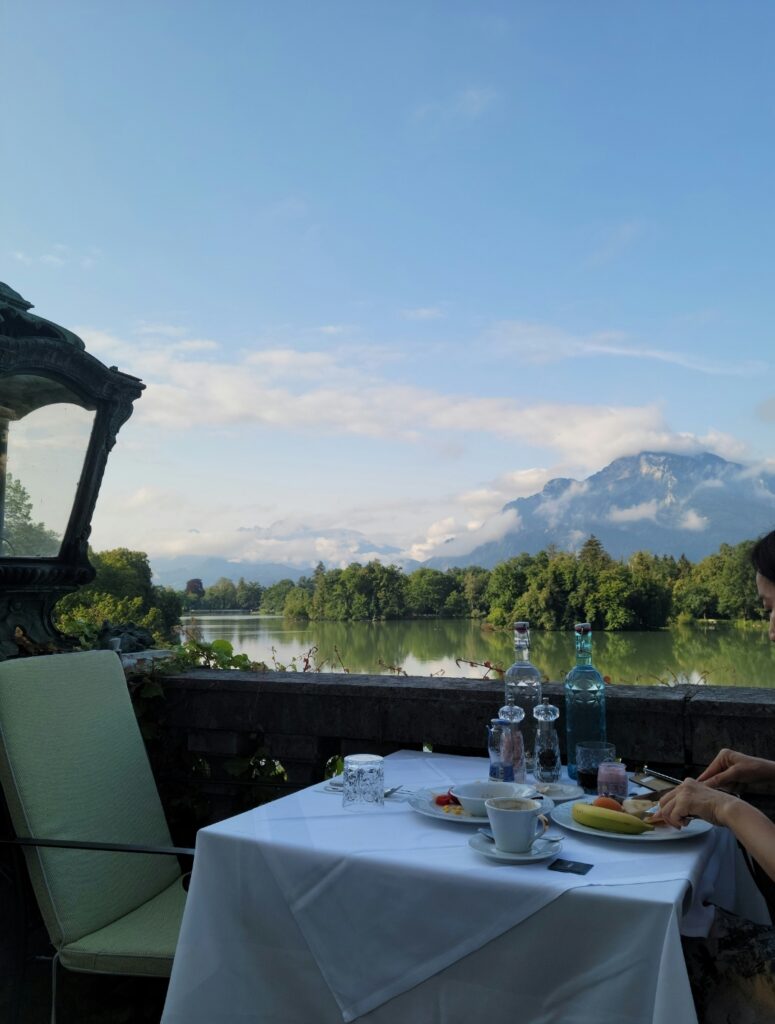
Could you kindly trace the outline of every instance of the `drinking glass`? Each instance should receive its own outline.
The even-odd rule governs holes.
[[[384,805],[384,762],[381,756],[369,754],[354,754],[344,757],[343,792],[342,804],[344,809],[356,811]]]
[[[612,797],[620,802],[627,798],[629,787],[629,782],[625,764],[621,762],[612,762],[604,761],[599,766],[597,776],[597,794]]]
[[[597,780],[598,770],[601,763],[615,760],[616,752],[613,744],[601,741],[577,743],[576,752],[577,780],[587,793],[597,793]]]

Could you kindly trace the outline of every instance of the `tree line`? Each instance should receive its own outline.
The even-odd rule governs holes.
[[[90,554],[97,575],[92,583],[59,601],[56,611],[60,628],[71,634],[99,628],[105,620],[147,627],[160,641],[172,639],[181,614],[199,611],[237,609],[282,615],[294,619],[346,621],[426,618],[471,618],[485,620],[497,627],[525,618],[538,630],[568,630],[577,620],[590,621],[594,628],[612,631],[649,630],[698,619],[756,620],[763,618],[749,555],[754,541],[721,546],[718,552],[694,564],[686,558],[639,552],[624,560],[613,559],[594,535],[574,554],[551,547],[534,555],[522,554],[488,569],[476,566],[442,571],[425,567],[410,572],[375,561],[327,570],[321,562],[311,575],[263,587],[257,582],[222,578],[208,588],[195,578],[181,591],[154,585],[148,555],[123,548]]]
[[[416,618],[430,616],[445,618],[483,618],[496,627],[527,618],[536,629],[569,630],[577,620],[590,621],[594,628],[614,631],[659,629],[671,623],[705,619],[752,620],[762,618],[750,557],[753,541],[721,546],[718,552],[698,562],[641,551],[621,561],[610,556],[596,537],[591,536],[576,554],[551,547],[534,555],[525,553],[505,561],[488,570],[481,567],[453,568],[443,571],[424,567],[407,574],[394,565],[354,563],[343,569],[327,569],[319,563],[312,576],[282,581],[263,590],[260,608],[264,612],[281,613],[291,618],[343,621]]]

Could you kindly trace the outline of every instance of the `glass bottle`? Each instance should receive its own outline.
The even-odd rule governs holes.
[[[576,746],[580,743],[606,740],[605,694],[605,684],[600,672],[592,665],[592,632],[590,623],[576,623],[575,628],[576,664],[567,675],[565,681],[565,706],[568,773],[573,780],[577,779],[576,758]]]
[[[510,717],[493,719],[488,729],[488,747],[490,758],[490,779],[499,781],[525,783],[525,763],[523,737],[519,726],[525,714],[520,707],[516,706],[510,709],[501,709],[509,712]]]
[[[554,722],[559,718],[559,708],[549,703],[548,698],[543,698],[542,703],[533,709],[533,715],[538,724],[537,729],[535,747],[535,764],[534,775],[536,780],[545,783],[558,782],[561,772],[561,761],[559,740]]]
[[[535,744],[536,722],[533,716],[533,710],[542,700],[541,673],[530,661],[530,640],[529,621],[520,621],[513,624],[514,634],[515,662],[505,671],[504,678],[506,708],[520,707],[524,714],[523,738],[524,742],[526,771],[534,772],[535,762],[534,748]],[[504,717],[502,708],[500,717]]]

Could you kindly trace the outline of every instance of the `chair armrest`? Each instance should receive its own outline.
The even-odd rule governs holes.
[[[22,846],[44,847],[99,851],[151,854],[194,857],[196,851],[192,848],[166,847],[133,844],[107,843],[87,841],[78,841],[51,839],[42,839],[31,837],[16,837],[8,839],[0,839],[0,843]]]

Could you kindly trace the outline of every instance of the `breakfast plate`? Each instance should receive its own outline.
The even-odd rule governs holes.
[[[550,811],[550,816],[553,821],[564,828],[596,838],[619,840],[651,844],[661,842],[691,839],[707,832],[714,826],[698,818],[693,819],[682,829],[666,826],[657,827],[653,831],[636,834],[619,833],[592,828],[575,821],[572,816],[573,803],[564,803]],[[591,802],[591,798],[586,802]]]
[[[507,863],[525,863],[542,860],[558,855],[562,845],[562,839],[548,839],[540,838],[536,839],[530,850],[522,853],[516,853],[499,850],[495,845],[493,841],[478,833],[469,838],[468,845],[477,852],[491,859]]]
[[[553,800],[555,804],[570,800],[575,800],[581,798],[584,794],[583,788],[573,783],[536,783],[537,791]]]
[[[487,815],[481,816],[469,814],[460,806],[452,804],[441,806],[435,803],[435,798],[448,792],[454,786],[444,788],[420,789],[409,795],[408,802],[411,807],[419,813],[440,820],[470,825],[490,824]],[[541,799],[544,811],[549,812],[554,806],[553,802],[545,797],[535,796],[536,800]],[[519,785],[515,784],[513,796],[517,798],[523,798],[523,793],[519,791]],[[535,791],[533,786],[523,786],[532,799]]]

